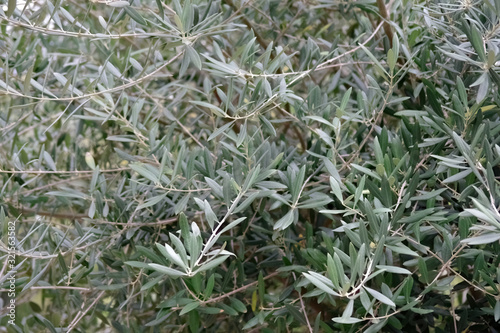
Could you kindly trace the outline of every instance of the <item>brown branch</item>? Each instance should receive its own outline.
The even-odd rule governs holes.
[[[65,219],[74,219],[81,220],[89,217],[87,214],[77,214],[68,212],[58,213],[54,213],[45,211],[41,211],[24,207],[19,207],[21,208],[17,208],[21,214],[29,214]],[[143,222],[145,223],[138,222],[134,223],[110,221],[97,219],[91,219],[90,222],[97,224],[123,225],[130,226],[156,226],[161,225],[170,224],[177,221],[177,217],[174,217],[162,220],[158,220],[154,222]]]
[[[92,170],[63,170],[59,171],[43,170],[15,170],[11,171],[5,170],[0,170],[0,174],[4,173],[5,174],[91,174],[95,172]],[[130,170],[130,168],[128,167],[123,167],[125,168],[107,169],[103,170],[99,170],[100,173],[109,173]]]
[[[32,209],[24,207],[18,207],[19,212],[24,215],[37,215],[50,217],[66,219],[75,219],[80,220],[87,217],[89,216],[86,214],[79,214],[68,212],[64,212],[58,213],[54,212],[40,211],[36,209]]]
[[[154,226],[170,224],[177,221],[177,217],[172,217],[174,218],[170,218],[153,222],[143,222],[145,223],[138,222],[132,223],[134,222],[118,222],[102,220],[91,220],[92,223],[99,224],[123,225],[128,226],[140,226],[138,227],[145,226]]]
[[[390,24],[388,23],[390,20],[386,5],[385,6],[384,0],[377,0],[377,5],[381,16],[384,21],[383,24],[383,28],[385,33],[389,40],[389,44],[392,48],[393,34]]]

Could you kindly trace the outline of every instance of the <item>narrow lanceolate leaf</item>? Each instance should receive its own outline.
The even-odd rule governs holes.
[[[44,151],[44,158],[48,166],[54,171],[56,171],[56,167],[55,163],[50,154],[46,151]]]
[[[209,261],[209,262],[203,264],[197,269],[196,269],[194,273],[197,273],[205,271],[216,267],[222,264],[229,256],[228,255],[225,255],[221,256]]]
[[[211,110],[215,114],[220,117],[226,117],[228,116],[222,109],[217,106],[206,102],[200,101],[191,101],[192,104],[195,104],[200,106],[205,107]]]
[[[310,271],[307,273],[303,273],[304,277],[321,290],[331,295],[337,296],[341,296],[339,294],[333,290],[333,284],[327,279],[321,275],[315,272]]]
[[[17,0],[8,0],[8,7],[6,13],[7,17],[10,17],[14,12],[16,8],[17,4]]]
[[[147,23],[141,15],[133,8],[129,6],[125,6],[124,9],[127,14],[135,21],[140,24],[145,26]]]
[[[130,166],[131,168],[142,176],[148,179],[153,182],[157,182],[158,181],[158,177],[154,172],[142,165],[138,164],[131,164]]]
[[[108,62],[106,64],[106,69],[113,75],[118,78],[119,78],[123,75],[122,74],[112,63]]]
[[[212,229],[214,228],[216,222],[218,222],[217,216],[216,215],[213,211],[210,205],[207,200],[204,200],[204,206],[205,216],[207,220],[207,221]]]
[[[472,171],[471,169],[467,169],[467,170],[462,171],[455,174],[447,178],[442,181],[444,183],[452,183],[463,179],[469,175]]]
[[[140,268],[153,269],[148,265],[150,264],[142,262],[134,261],[128,261],[124,263],[132,267]]]
[[[339,273],[337,270],[334,260],[330,254],[328,254],[327,257],[327,272],[328,276],[332,282],[336,290],[341,290]]]
[[[392,273],[399,274],[412,274],[410,271],[404,268],[395,266],[377,265],[376,267],[379,269]]]
[[[496,232],[498,233],[489,233],[474,237],[464,239],[460,242],[465,243],[471,245],[476,245],[487,244],[495,242],[499,243],[498,242],[500,239],[500,232]]]
[[[500,321],[500,300],[497,300],[494,308],[494,317],[496,322]]]
[[[332,320],[338,323],[345,324],[354,324],[362,321],[361,319],[350,317],[334,317],[336,318],[332,318]]]
[[[274,226],[274,230],[283,230],[293,223],[294,217],[294,212],[293,210],[289,210],[281,219],[278,220]]]
[[[227,226],[222,229],[221,234],[232,229],[245,220],[246,220],[246,217],[242,217],[238,219],[234,221],[233,221],[227,225]]]
[[[365,286],[366,287],[363,287],[368,293],[381,302],[390,306],[396,306],[394,302],[386,296],[383,294],[377,291],[372,289]]]
[[[223,197],[223,190],[222,186],[212,179],[207,177],[205,177],[205,180],[207,183],[217,196],[222,197]]]
[[[200,306],[200,302],[196,301],[195,301],[188,304],[183,307],[179,314],[181,316],[195,309]]]
[[[484,62],[486,61],[485,47],[484,44],[483,37],[480,31],[479,31],[474,23],[470,23],[470,30],[471,34],[470,36],[471,40],[470,40],[481,61]]]
[[[132,66],[139,71],[141,71],[141,73],[144,69],[142,65],[135,59],[134,58],[130,58],[129,61]]]
[[[105,3],[111,7],[123,8],[124,7],[130,6],[130,3],[127,1],[110,1]]]
[[[137,206],[137,210],[153,206],[157,204],[163,200],[166,196],[166,194],[160,194],[162,195],[155,196],[151,198]]]
[[[188,45],[186,47],[186,54],[194,65],[196,66],[196,68],[200,70],[202,67],[202,63],[199,55],[195,49],[192,46]]]
[[[356,164],[352,164],[352,168],[353,167],[358,170],[365,174],[370,176],[378,180],[381,180],[380,176],[378,175],[373,171],[367,168]]]
[[[47,95],[53,98],[58,98],[52,92],[47,89],[42,85],[35,80],[36,79],[32,79],[31,78],[30,83],[34,88]]]
[[[99,22],[104,29],[107,29],[107,23],[105,19],[101,16],[98,17]]]
[[[148,266],[157,271],[170,276],[175,277],[185,276],[187,274],[178,270],[167,267],[162,265],[156,264],[148,264],[150,265]]]
[[[340,202],[343,202],[342,190],[338,182],[334,177],[330,176],[330,184],[332,191],[332,192],[337,198]]]
[[[210,141],[217,137],[218,136],[223,133],[234,124],[235,121],[232,121],[225,124],[216,130],[209,136],[208,141]]]
[[[23,287],[22,291],[24,291],[30,288],[36,284],[43,276],[45,272],[50,266],[48,265],[43,268],[43,269],[30,279],[28,283]]]
[[[436,197],[440,194],[447,190],[446,188],[441,188],[443,189],[434,190],[424,194],[417,196],[411,198],[412,201],[418,201],[423,200],[423,201],[431,199]]]
[[[187,270],[187,266],[186,265],[179,254],[175,252],[171,246],[167,244],[165,244],[165,248],[167,253],[168,253],[168,258],[173,262],[184,269]]]

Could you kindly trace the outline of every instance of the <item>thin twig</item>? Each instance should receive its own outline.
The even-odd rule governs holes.
[[[90,288],[81,287],[65,286],[33,286],[28,289],[33,290],[74,290],[83,291],[87,292],[93,290]],[[10,290],[8,289],[0,289],[0,292],[7,292]]]
[[[78,312],[74,319],[68,327],[66,332],[68,333],[72,331],[80,320],[84,317],[87,312],[100,300],[105,293],[105,291],[103,291],[99,293],[99,294],[89,306],[83,311]]]
[[[219,296],[208,300],[203,302],[203,304],[206,304],[218,302],[223,299],[243,291],[249,288],[258,284],[258,281],[255,281],[251,283],[236,289],[232,291]],[[263,280],[266,280],[271,278],[279,274],[279,272],[274,272],[264,277]]]
[[[0,175],[1,173],[8,174],[91,174],[95,172],[92,170],[61,170],[57,171],[45,170],[11,170],[13,171],[5,170],[0,170]],[[128,167],[124,167],[122,168],[99,170],[100,173],[110,173],[123,171],[130,170],[130,168]]]
[[[298,293],[301,306],[304,317],[305,317],[306,323],[310,333],[313,333],[313,330],[311,326],[303,300],[300,289],[298,292]],[[295,281],[297,279],[296,276],[295,272],[292,272]]]

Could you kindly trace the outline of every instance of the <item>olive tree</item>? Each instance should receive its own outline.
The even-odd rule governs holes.
[[[500,188],[500,94],[500,2],[496,0],[475,1],[363,0],[142,0],[8,0],[0,9],[0,285],[1,291],[0,330],[11,332],[235,332],[239,330],[251,332],[455,332],[500,330]]]

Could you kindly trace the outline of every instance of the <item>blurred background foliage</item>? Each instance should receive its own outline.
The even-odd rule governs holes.
[[[0,285],[1,291],[0,332],[233,332],[239,330],[251,332],[497,332],[500,328],[500,213],[500,121],[499,117],[500,1],[324,0],[231,0],[145,1],[7,0],[0,9]],[[16,326],[8,325],[6,292],[11,272],[7,266],[7,222],[16,221]]]

